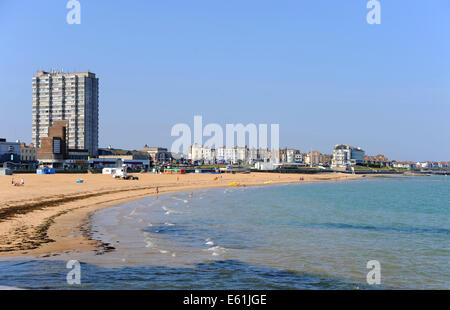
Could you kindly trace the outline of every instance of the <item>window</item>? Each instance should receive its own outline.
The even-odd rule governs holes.
[[[61,141],[58,139],[54,139],[53,142],[53,153],[56,154],[60,154],[61,152]]]

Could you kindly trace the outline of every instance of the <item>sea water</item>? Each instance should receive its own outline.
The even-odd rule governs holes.
[[[95,213],[91,219],[93,237],[108,245],[114,250],[74,254],[64,254],[49,258],[6,260],[0,261],[0,285],[25,288],[148,289],[367,289],[375,288],[410,289],[450,289],[450,180],[444,176],[430,177],[369,178],[355,181],[212,189],[195,191],[192,196],[187,192],[151,197],[105,209]],[[69,285],[66,280],[68,259],[81,261],[81,285]],[[368,272],[367,263],[374,260],[380,263],[381,285],[369,285],[366,280]]]

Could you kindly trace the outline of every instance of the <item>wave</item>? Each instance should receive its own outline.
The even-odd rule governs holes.
[[[175,214],[183,214],[184,212],[179,211],[171,209],[165,206],[163,206],[162,209],[167,212],[165,212],[166,215]]]
[[[212,256],[216,256],[223,255],[226,253],[227,249],[223,247],[219,246],[215,246],[208,248],[206,251],[212,252]]]
[[[0,290],[25,290],[23,289],[18,287],[10,286],[0,286]]]
[[[298,225],[304,227],[332,228],[333,229],[352,229],[357,230],[380,231],[387,231],[402,232],[413,233],[434,234],[441,234],[450,235],[450,230],[442,228],[430,228],[408,227],[402,227],[384,226],[362,225],[355,224],[333,223],[319,223],[315,224],[312,223],[308,224]]]

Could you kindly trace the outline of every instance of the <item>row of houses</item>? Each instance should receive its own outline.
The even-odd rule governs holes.
[[[223,163],[238,164],[273,163],[292,163],[305,166],[322,166],[343,169],[348,169],[353,166],[363,163],[395,168],[412,170],[419,169],[443,169],[450,168],[450,162],[443,162],[427,161],[423,162],[401,161],[391,161],[383,155],[367,156],[361,148],[343,144],[338,144],[334,146],[333,154],[323,154],[318,151],[312,151],[303,154],[299,149],[288,148],[273,150],[267,148],[229,147],[221,147],[215,148],[194,144],[190,147],[188,155],[171,153],[166,148],[145,146],[139,150],[125,150],[111,147],[98,149],[98,156],[91,158],[87,150],[77,149],[69,149],[67,141],[67,121],[56,121],[48,130],[48,137],[41,138],[41,146],[38,150],[33,144],[27,145],[21,141],[9,142],[0,137],[0,164],[9,163],[24,166],[34,166],[38,164],[58,168],[78,166],[103,167],[113,166],[118,159],[126,162],[129,167],[149,168],[153,163],[160,164],[167,164],[175,162],[184,163],[188,160],[192,163],[203,164],[214,164]]]
[[[189,149],[188,159],[194,163],[210,164],[225,163],[238,164],[272,163],[294,163],[306,166],[322,166],[340,169],[348,169],[353,166],[363,164],[375,164],[384,167],[405,168],[409,169],[424,168],[443,168],[450,167],[447,163],[427,162],[423,163],[390,161],[387,157],[382,154],[371,156],[366,156],[364,150],[360,147],[356,147],[344,144],[338,144],[334,146],[333,154],[323,154],[317,151],[311,151],[308,153],[303,153],[297,149],[287,148],[275,150],[250,148],[246,147],[223,147],[214,148],[197,144],[193,144]]]
[[[333,155],[323,154],[317,151],[312,151],[308,153],[303,153],[297,149],[288,148],[273,150],[266,148],[248,148],[247,146],[241,147],[236,146],[232,147],[226,147],[224,146],[216,148],[208,146],[203,146],[199,144],[193,144],[189,149],[188,159],[193,163],[214,164],[222,163],[237,164],[247,164],[252,165],[259,162],[282,163],[293,163],[305,165],[316,166],[322,165],[327,166],[331,164]]]
[[[204,146],[194,143],[189,149],[188,159],[192,162],[200,162],[205,164],[228,163],[236,163],[251,164],[257,161],[262,161],[266,162],[271,161],[276,161],[277,153],[267,149],[250,149],[246,147],[223,147],[213,148],[208,146]]]
[[[402,169],[414,170],[416,169],[420,170],[421,169],[445,169],[450,168],[450,162],[436,162],[432,161],[418,162],[404,161],[396,162],[398,161],[393,161],[392,163],[392,167]]]

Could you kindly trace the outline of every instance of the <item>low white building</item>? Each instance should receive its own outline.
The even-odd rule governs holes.
[[[392,166],[393,168],[402,169],[406,169],[411,170],[416,168],[416,164],[412,162],[408,162],[404,161],[402,162],[392,162]]]
[[[254,167],[258,170],[274,170],[276,167],[273,163],[269,162],[256,162]]]

